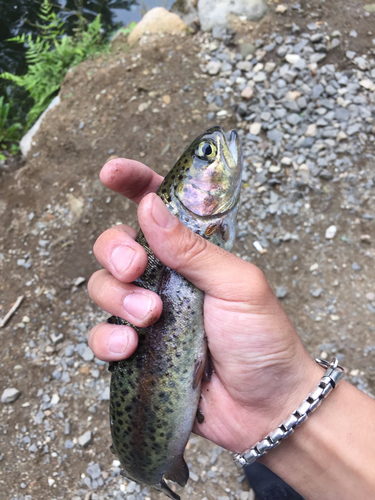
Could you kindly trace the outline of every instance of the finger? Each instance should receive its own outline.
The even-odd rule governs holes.
[[[134,240],[137,234],[136,230],[124,225],[119,225],[109,229],[100,235],[93,247],[94,254],[100,264],[111,273],[114,277],[123,282],[131,283],[141,276],[147,265],[147,254],[144,248]]]
[[[127,326],[110,324],[106,322],[102,322],[94,327],[89,333],[88,344],[96,357],[104,361],[116,361],[130,357],[134,352],[138,344],[138,336],[134,328]]]
[[[140,327],[145,327],[154,323],[159,317],[162,311],[162,302],[159,296],[153,292],[136,286],[132,284],[126,284],[122,283],[116,279],[107,271],[103,269],[96,272],[92,275],[88,283],[88,292],[92,300],[102,309],[113,315],[117,316],[124,319],[133,325]]]
[[[261,270],[255,266],[243,260],[202,238],[182,224],[167,208],[158,196],[154,194],[150,194],[141,201],[138,212],[138,216],[141,227],[152,250],[159,260],[185,277],[199,288],[209,294],[222,299],[258,304],[264,306],[266,300],[273,304],[277,302]]]
[[[103,167],[100,173],[100,178],[103,184],[114,191],[123,195],[137,203],[148,193],[152,192],[156,192],[161,183],[163,178],[148,167],[141,163],[133,160],[121,158],[117,158],[106,163]]]

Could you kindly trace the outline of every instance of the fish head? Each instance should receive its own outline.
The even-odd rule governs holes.
[[[216,126],[209,129],[195,139],[182,155],[165,179],[159,190],[159,194],[168,205],[172,192],[176,196],[180,203],[192,214],[203,218],[207,217],[218,216],[227,212],[237,205],[240,192],[243,160],[241,147],[237,131],[232,130],[228,141],[221,127]]]

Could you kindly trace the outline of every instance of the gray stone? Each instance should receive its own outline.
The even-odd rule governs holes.
[[[86,431],[85,433],[78,438],[78,443],[81,447],[85,448],[89,446],[92,442],[92,436],[91,431]]]
[[[307,101],[305,97],[303,95],[296,100],[296,102],[300,109],[305,109],[307,106]]]
[[[251,62],[247,61],[240,61],[236,64],[236,68],[242,71],[249,72],[251,71],[253,66]]]
[[[354,59],[354,58],[356,54],[356,52],[352,51],[347,51],[346,53],[346,57],[350,60]]]
[[[257,83],[260,83],[266,80],[267,80],[267,76],[265,72],[261,71],[260,71],[253,76],[253,81]]]
[[[278,299],[282,299],[286,297],[287,293],[288,293],[286,288],[282,284],[282,286],[277,287],[275,294]]]
[[[339,46],[340,44],[340,40],[337,38],[333,38],[330,44],[329,49],[332,50]]]
[[[66,449],[70,449],[74,448],[75,444],[72,440],[68,439],[67,441],[66,439],[64,446]]]
[[[276,143],[280,143],[283,137],[283,133],[279,130],[275,129],[273,129],[267,132],[267,136],[268,138]]]
[[[361,130],[362,126],[360,123],[356,123],[352,125],[351,125],[347,128],[346,132],[348,136],[351,136],[357,133]]]
[[[14,388],[8,388],[4,390],[1,397],[1,402],[7,404],[14,402],[19,396],[20,395],[20,391],[18,389]]]
[[[73,356],[75,350],[73,345],[68,345],[65,349],[65,355],[66,357],[70,357]]]
[[[198,13],[202,31],[209,31],[216,25],[230,27],[231,18],[231,14],[238,16],[245,16],[252,21],[258,21],[268,13],[268,8],[266,2],[263,0],[233,0],[229,2],[226,0],[199,0],[198,5]]]
[[[352,30],[351,32],[350,30],[349,36],[354,37],[352,38],[357,38],[358,34],[356,30]]]
[[[357,262],[353,262],[352,265],[352,269],[357,272],[358,271],[362,270],[361,269],[361,267]]]
[[[84,360],[88,362],[93,360],[94,359],[94,355],[91,349],[87,346],[83,351],[81,355],[81,356]]]
[[[349,119],[350,115],[350,113],[346,108],[338,107],[335,111],[335,117],[338,121],[343,122],[347,121]]]
[[[362,70],[364,70],[368,69],[368,65],[369,67],[367,60],[362,57],[355,57],[354,59],[354,63]]]
[[[310,63],[317,63],[321,61],[326,58],[327,54],[325,53],[314,53],[310,55]]]
[[[324,40],[324,35],[320,33],[316,33],[310,36],[310,40],[314,43],[318,43]]]
[[[320,172],[319,177],[323,179],[328,181],[333,179],[333,174],[327,170],[325,169]]]
[[[324,88],[322,84],[319,83],[313,87],[312,96],[315,100],[316,99],[324,92]]]
[[[300,116],[298,114],[294,113],[287,116],[287,122],[293,126],[298,124],[302,120]]]
[[[255,53],[256,49],[255,45],[251,43],[242,43],[244,44],[240,44],[240,51],[241,55],[245,58],[250,55],[252,55]]]
[[[319,298],[322,294],[324,290],[321,288],[311,288],[310,290],[310,294],[315,298]]]
[[[110,388],[109,386],[104,389],[99,398],[99,400],[102,400],[109,401],[110,397]]]
[[[267,122],[271,119],[271,115],[272,116],[270,112],[264,111],[266,112],[261,113],[260,117],[263,122]]]
[[[93,479],[97,479],[101,477],[101,472],[100,465],[98,464],[92,464],[94,465],[89,465],[86,470],[86,474],[92,478]],[[128,493],[128,488],[127,491]]]
[[[220,72],[222,65],[223,64],[219,61],[216,61],[212,60],[207,64],[206,69],[208,73],[208,74],[213,75],[213,76],[218,74]]]

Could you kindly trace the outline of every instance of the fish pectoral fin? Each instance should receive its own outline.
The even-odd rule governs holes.
[[[212,375],[214,372],[213,362],[211,356],[210,351],[207,352],[207,357],[206,357],[203,375],[203,382],[210,382],[212,377]]]
[[[170,468],[164,475],[165,478],[173,481],[177,483],[181,486],[185,486],[189,478],[189,470],[182,454],[173,464]]]
[[[179,495],[172,490],[167,484],[164,479],[162,479],[159,487],[156,488],[160,491],[161,491],[167,496],[173,500],[181,500]]]
[[[202,424],[204,421],[204,415],[202,411],[198,405],[196,416],[196,418],[199,424]]]
[[[204,360],[201,359],[196,362],[195,367],[194,366],[192,389],[196,389],[200,383],[204,372],[205,364]]]

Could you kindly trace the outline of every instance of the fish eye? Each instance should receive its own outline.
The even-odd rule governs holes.
[[[212,161],[216,158],[217,148],[215,144],[209,141],[202,141],[198,146],[195,151],[195,155],[199,157],[200,159]]]

